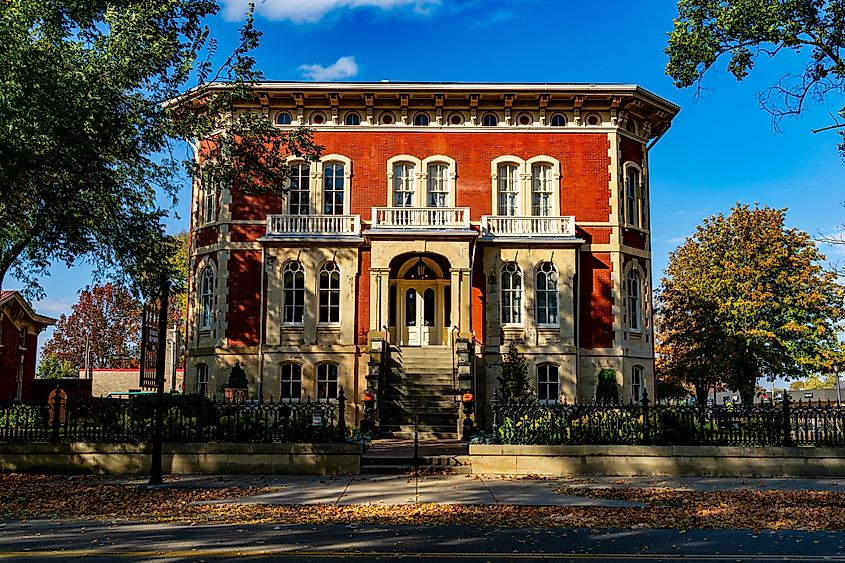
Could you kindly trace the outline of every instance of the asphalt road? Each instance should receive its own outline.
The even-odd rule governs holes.
[[[741,530],[633,530],[509,529],[489,527],[445,526],[418,528],[403,526],[349,525],[297,526],[251,525],[187,525],[132,523],[114,524],[85,522],[11,521],[0,524],[0,560],[23,561],[192,561],[227,560],[316,562],[329,560],[422,562],[427,561],[492,562],[556,561],[719,562],[845,561],[845,532],[780,532]]]

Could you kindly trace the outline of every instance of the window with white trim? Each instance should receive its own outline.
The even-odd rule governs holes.
[[[558,325],[559,321],[558,314],[558,273],[553,263],[549,262],[544,262],[538,266],[536,274],[536,285],[535,290],[537,323],[543,325]]]
[[[283,363],[280,367],[280,400],[290,402],[297,402],[301,400],[302,388],[302,370],[301,365],[293,363]]]
[[[627,224],[636,227],[642,227],[643,225],[641,208],[643,207],[640,174],[638,169],[634,166],[629,166],[626,168],[625,183],[625,210],[625,220]]]
[[[331,401],[336,399],[338,395],[338,365],[333,363],[326,363],[317,365],[317,401]]]
[[[340,272],[336,262],[327,262],[321,268],[319,275],[319,323],[326,324],[334,324],[339,323],[340,303]]]
[[[196,394],[202,397],[206,397],[208,392],[208,365],[201,363],[196,365]]]
[[[15,401],[20,402],[22,399],[22,394],[24,374],[24,360],[25,359],[21,358],[21,362],[18,366],[16,374],[16,380]]]
[[[520,268],[515,262],[507,262],[502,268],[501,272],[502,318],[502,324],[509,325],[517,325],[522,323],[522,277]]]
[[[532,201],[532,215],[537,216],[548,216],[552,215],[554,207],[553,202],[553,173],[552,166],[547,164],[534,164],[531,169]]]
[[[428,185],[428,207],[448,207],[449,203],[449,180],[448,165],[441,163],[435,163],[429,165],[427,169],[428,175],[427,183]]]
[[[640,366],[633,366],[631,374],[632,397],[635,402],[638,402],[642,400],[643,381],[643,368]]]
[[[636,271],[631,270],[628,275],[627,280],[628,324],[631,331],[638,332],[641,330],[641,283],[639,275]]]
[[[550,404],[555,403],[559,400],[560,392],[559,369],[557,365],[549,364],[542,364],[537,367],[537,394],[539,403],[544,404]]]
[[[290,166],[291,175],[290,178],[290,184],[287,198],[288,200],[288,214],[293,215],[306,215],[310,214],[310,164],[306,163],[295,163]]]
[[[203,271],[200,278],[200,313],[199,330],[210,330],[212,325],[213,315],[214,289],[214,273],[211,267],[206,267]]]
[[[414,165],[407,163],[397,163],[393,165],[393,207],[414,207],[415,193],[415,174]]]
[[[497,214],[503,216],[515,216],[519,215],[520,185],[518,167],[513,164],[503,164],[498,167],[497,183],[498,191],[498,205]]]
[[[19,336],[19,348],[23,350],[27,348],[27,344],[26,339],[27,341],[28,330],[26,326],[25,326],[20,329]]]
[[[215,221],[217,217],[217,183],[213,171],[208,167],[203,173],[201,178],[202,202],[202,220],[204,224],[211,223]]]
[[[296,261],[291,261],[284,264],[282,281],[283,289],[283,322],[287,324],[302,324],[304,319],[305,279],[304,270],[300,262]]]
[[[344,211],[345,177],[345,168],[342,163],[332,162],[324,165],[323,186],[323,213],[327,215],[342,215]]]

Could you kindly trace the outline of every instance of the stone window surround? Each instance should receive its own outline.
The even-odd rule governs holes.
[[[623,165],[622,186],[622,198],[623,222],[625,226],[643,230],[647,229],[648,219],[648,207],[646,197],[646,188],[644,171],[642,167],[634,162],[630,161],[626,161]],[[628,172],[631,168],[635,169],[638,174],[639,184],[636,190],[637,223],[633,223],[629,217],[627,201],[628,199],[628,187],[627,182],[628,176]]]
[[[536,165],[550,165],[552,169],[552,203],[551,216],[558,216],[560,212],[560,200],[561,168],[560,161],[547,155],[538,155],[525,160],[513,155],[504,155],[491,160],[492,207],[494,214],[498,214],[498,191],[499,167],[505,165],[513,165],[517,167],[517,173],[519,177],[519,216],[529,216],[532,209],[532,168]]]
[[[558,402],[561,394],[560,367],[558,364],[547,362],[542,362],[535,365],[535,374],[537,382],[538,394],[538,402],[541,404],[554,404]],[[539,391],[541,384],[546,386],[547,390],[549,390],[554,387],[558,390],[553,399],[550,393],[547,399],[539,399]],[[556,381],[554,382],[550,381],[549,374],[550,368],[555,368]],[[546,381],[542,382],[540,380],[540,372],[545,368],[546,372]]]
[[[631,336],[638,338],[647,331],[651,324],[644,304],[649,303],[649,298],[646,292],[646,282],[647,278],[646,273],[636,258],[628,263],[623,272],[624,289],[623,293],[624,299],[624,322]],[[636,273],[639,279],[639,309],[640,321],[638,330],[630,327],[629,308],[629,291],[628,287],[629,281],[629,276],[632,271]]]
[[[310,182],[309,186],[310,192],[310,203],[309,210],[311,215],[322,215],[324,199],[324,170],[328,164],[341,164],[344,169],[344,192],[343,215],[350,215],[351,184],[352,178],[352,162],[350,158],[340,154],[329,154],[322,156],[317,162],[310,162]],[[287,164],[298,164],[306,162],[301,158],[291,156],[286,159]],[[284,208],[287,209],[287,196],[283,195]]]
[[[445,155],[433,155],[421,160],[410,155],[397,155],[387,160],[387,180],[388,190],[386,206],[393,207],[394,189],[394,166],[398,164],[411,164],[414,169],[414,196],[412,207],[421,208],[428,207],[428,166],[436,164],[442,164],[447,166],[447,179],[449,191],[447,199],[447,207],[456,207],[456,181],[457,177],[455,160]]]

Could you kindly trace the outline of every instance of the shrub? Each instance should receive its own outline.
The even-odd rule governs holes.
[[[619,400],[619,386],[617,382],[617,375],[615,369],[605,368],[599,371],[597,378],[596,397],[596,402],[600,404],[618,404]]]
[[[523,354],[518,351],[515,346],[511,345],[502,361],[501,375],[496,378],[501,388],[503,399],[509,400],[520,401],[524,400],[531,396],[533,392],[528,379],[528,363]]]

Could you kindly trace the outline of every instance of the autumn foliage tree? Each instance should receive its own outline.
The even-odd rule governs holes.
[[[835,274],[824,269],[821,262],[824,258],[806,232],[784,226],[786,210],[736,205],[727,217],[721,214],[708,218],[684,244],[673,252],[657,295],[658,352],[662,374],[694,384],[699,401],[705,399],[708,386],[719,380],[741,394],[743,402],[751,403],[757,379],[794,379],[816,373],[830,373],[840,358],[838,334],[844,316],[842,288],[836,283]]]
[[[140,335],[141,312],[139,303],[124,289],[118,285],[106,284],[81,291],[78,303],[74,305],[70,316],[62,315],[59,319],[52,337],[45,345],[43,352],[44,357],[54,357],[60,361],[69,361],[79,368],[85,366],[86,339],[90,348],[91,368],[107,368],[119,361],[123,364],[128,357],[137,366]]]

